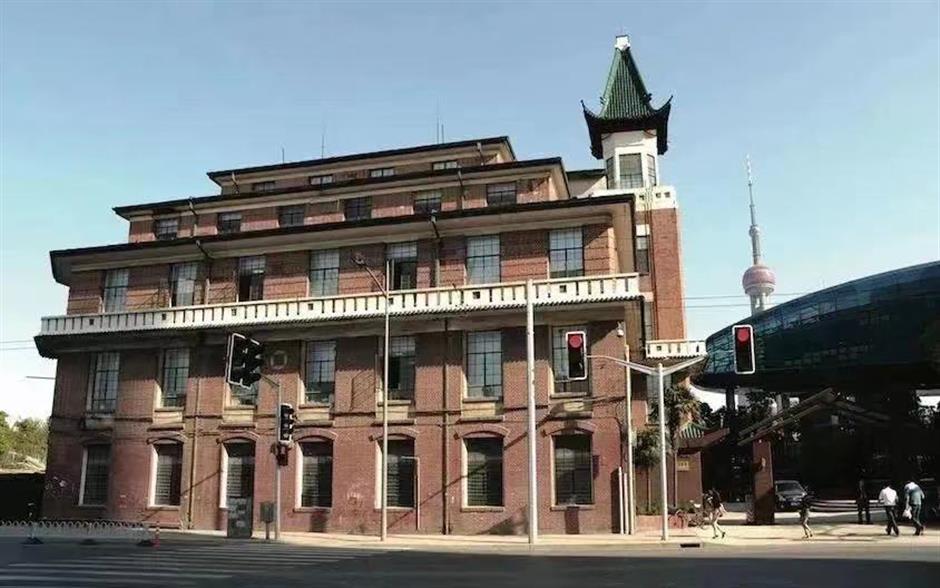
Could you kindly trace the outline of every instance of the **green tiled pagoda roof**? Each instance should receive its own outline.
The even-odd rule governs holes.
[[[582,104],[592,143],[592,153],[598,158],[602,157],[601,135],[614,132],[636,130],[657,130],[658,150],[661,155],[667,148],[667,128],[668,118],[671,107],[671,99],[657,109],[652,106],[650,93],[648,92],[634,60],[629,46],[615,50],[602,98],[600,112],[596,114]]]

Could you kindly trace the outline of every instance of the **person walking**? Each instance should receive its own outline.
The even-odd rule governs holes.
[[[713,531],[713,539],[718,538],[720,533],[721,538],[725,537],[726,533],[721,527],[718,521],[724,515],[725,511],[721,497],[717,489],[713,488],[707,492],[705,502],[710,524]]]
[[[879,500],[885,511],[887,519],[886,533],[890,536],[893,531],[895,536],[899,536],[899,531],[896,519],[896,511],[898,496],[897,492],[892,488],[890,482],[886,482],[879,495]]]
[[[811,497],[807,492],[801,500],[799,514],[799,520],[804,533],[804,538],[811,538],[814,534],[809,525],[810,512],[811,508]]]
[[[916,482],[910,480],[904,487],[905,510],[910,509],[910,517],[915,529],[915,536],[923,535],[924,526],[920,520],[921,513],[924,497],[924,492]]]
[[[856,504],[857,508],[858,524],[863,524],[863,511],[865,516],[865,524],[871,524],[870,503],[864,479],[859,479],[856,495]]]

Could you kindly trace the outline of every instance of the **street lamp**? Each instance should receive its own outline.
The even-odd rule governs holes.
[[[381,541],[387,541],[388,501],[388,417],[389,383],[390,317],[390,296],[389,292],[390,276],[390,263],[386,260],[385,282],[384,286],[377,278],[364,257],[359,251],[352,255],[352,260],[355,265],[366,270],[375,284],[384,295],[384,327],[383,366],[382,429],[381,475],[380,492],[381,523],[380,536]]]

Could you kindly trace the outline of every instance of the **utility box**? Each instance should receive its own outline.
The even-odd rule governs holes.
[[[227,538],[251,538],[253,530],[252,521],[253,517],[252,498],[229,498],[227,502],[228,514]]]

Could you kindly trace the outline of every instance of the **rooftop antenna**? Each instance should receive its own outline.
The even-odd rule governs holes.
[[[321,152],[320,157],[323,158],[325,157],[325,147],[326,125],[324,121],[321,125]]]
[[[439,100],[436,104],[435,125],[435,143],[442,143],[441,131],[442,127],[440,117],[440,107]]]
[[[231,174],[231,178],[233,185],[234,185],[236,194],[240,194],[240,188],[236,178],[234,170]]]
[[[282,164],[286,163],[285,149],[282,145],[281,150],[281,154]]]

